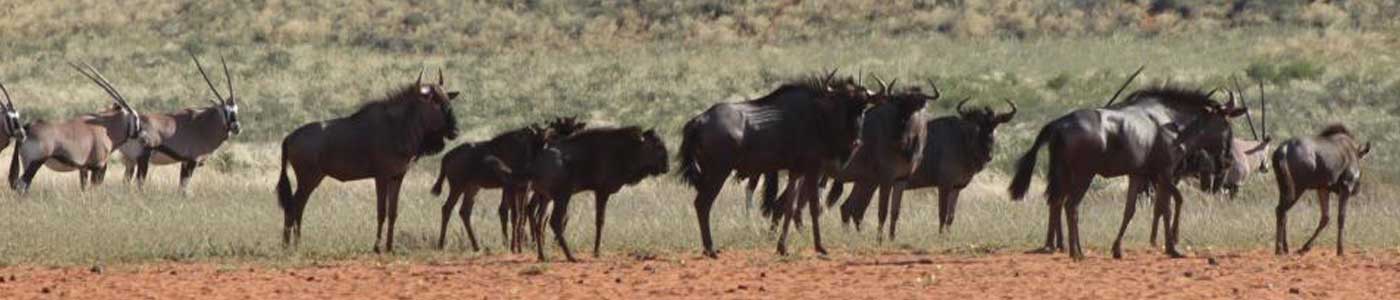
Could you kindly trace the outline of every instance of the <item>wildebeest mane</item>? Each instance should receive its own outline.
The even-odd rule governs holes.
[[[443,128],[422,128],[422,125],[415,122],[400,122],[404,120],[393,120],[395,124],[387,124],[393,126],[403,126],[404,134],[393,136],[406,141],[418,141],[416,148],[406,149],[416,156],[434,155],[446,148],[446,140],[455,138],[457,121],[449,106],[443,105],[445,115]],[[421,85],[411,84],[403,87],[381,99],[370,101],[364,104],[353,114],[346,119],[363,119],[375,115],[379,115],[389,118],[413,118],[417,116],[411,113],[395,114],[390,112],[401,107],[410,111],[418,109],[415,102],[419,96]],[[407,142],[400,147],[410,147]],[[434,85],[434,89],[441,88]]]
[[[1353,135],[1345,125],[1341,124],[1334,123],[1327,126],[1322,129],[1318,134],[1319,137],[1329,138],[1338,135],[1343,135],[1347,137],[1352,137]]]
[[[1114,106],[1128,106],[1144,99],[1159,99],[1164,102],[1176,103],[1191,106],[1217,108],[1221,107],[1222,104],[1210,98],[1210,94],[1199,90],[1173,86],[1164,86],[1160,87],[1152,87],[1136,91],[1129,95],[1122,104]]]
[[[774,96],[797,91],[812,91],[820,93],[827,93],[827,84],[822,74],[812,74],[788,81],[779,86],[778,88],[764,96],[754,100],[752,102],[758,104],[770,104],[775,97]],[[848,80],[850,78],[833,78],[832,82]]]

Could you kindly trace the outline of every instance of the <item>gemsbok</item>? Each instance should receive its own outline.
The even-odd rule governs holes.
[[[418,158],[439,153],[445,148],[446,141],[458,137],[457,122],[452,110],[451,101],[460,93],[445,91],[443,73],[439,71],[437,84],[423,83],[421,71],[416,82],[398,89],[385,98],[366,103],[350,116],[305,124],[292,132],[282,141],[282,168],[276,189],[279,205],[284,213],[283,246],[292,246],[300,240],[304,209],[311,194],[327,176],[343,182],[374,178],[377,202],[377,228],[374,252],[392,252],[400,189],[405,175]],[[293,189],[287,174],[289,166],[296,172],[297,188]]]
[[[20,163],[12,164],[10,172],[12,187],[22,194],[26,194],[34,177],[42,165],[59,172],[79,171],[80,187],[85,190],[90,182],[95,185],[101,184],[105,175],[109,155],[119,147],[129,142],[134,142],[144,146],[159,144],[159,137],[149,134],[142,124],[140,115],[104,76],[90,65],[84,64],[86,69],[70,62],[70,65],[99,86],[113,99],[114,104],[110,109],[95,113],[82,115],[73,119],[54,122],[43,120],[36,120],[26,126],[27,137],[16,146],[15,155]],[[17,168],[23,168],[23,175],[16,180]]]
[[[163,165],[180,163],[179,190],[188,194],[188,184],[196,167],[202,164],[205,158],[217,149],[231,136],[240,133],[241,127],[238,117],[238,109],[231,74],[225,60],[221,58],[229,96],[224,97],[217,89],[204,70],[198,58],[191,54],[196,66],[215,97],[210,106],[202,108],[192,108],[169,113],[141,115],[148,130],[160,137],[161,143],[150,148],[130,143],[120,148],[126,170],[125,174],[128,181],[134,177],[138,186],[143,184],[150,164]]]

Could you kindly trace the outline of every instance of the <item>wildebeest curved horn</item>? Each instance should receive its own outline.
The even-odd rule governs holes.
[[[196,64],[197,68],[211,90],[220,101],[212,101],[217,105],[223,103],[218,103],[225,99],[220,93],[207,75],[206,71],[202,68],[202,64],[196,55],[191,52],[187,51]]]
[[[825,77],[825,81],[829,83],[830,82],[834,79],[836,74],[839,69],[839,67],[834,67]]]
[[[425,67],[421,67],[423,68],[420,68],[420,72],[418,74],[415,85],[421,86],[422,85],[422,81],[423,75],[425,71]]]
[[[964,105],[972,99],[971,97],[967,97],[960,101],[959,101],[956,107],[956,112],[962,115],[968,114],[968,112],[963,109]]]
[[[1220,90],[1218,87],[1213,89],[1207,93],[1206,98],[1210,98]]]
[[[441,68],[439,68],[438,71],[438,86],[441,87],[445,85],[444,77],[443,72]]]
[[[926,81],[930,86],[932,89],[934,94],[930,97],[935,100],[941,98],[941,92],[934,81],[931,79],[926,79]]]
[[[1007,98],[1003,98],[1003,101],[1007,103],[1010,107],[1011,108],[1010,112],[1001,115],[1008,116],[1008,120],[1010,116],[1014,116],[1018,111],[1017,105],[1013,102]]]
[[[885,93],[888,89],[885,82],[877,75],[875,74],[871,74],[872,79],[874,79],[879,87],[880,89],[879,95],[880,94],[885,94]]]
[[[235,98],[235,92],[233,86],[232,77],[224,57],[220,55],[220,60],[224,73],[226,77],[226,83],[229,94],[229,97],[224,100],[230,103],[227,104],[232,104]]]
[[[1145,69],[1146,65],[1141,65],[1120,87],[1114,94],[1110,99],[1104,106],[1106,107],[1113,104],[1123,91],[1139,76],[1141,72]]]
[[[898,80],[898,78],[891,80],[888,86],[887,85],[887,89],[892,90],[894,89],[896,84]]]

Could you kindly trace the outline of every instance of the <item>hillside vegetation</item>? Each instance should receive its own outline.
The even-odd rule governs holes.
[[[173,194],[175,168],[157,169],[146,194],[115,181],[89,193],[78,193],[75,174],[43,171],[30,198],[0,197],[0,262],[73,263],[87,261],[229,257],[288,257],[274,245],[281,218],[271,191],[279,156],[276,145],[290,129],[310,121],[343,115],[411,80],[420,68],[443,68],[450,88],[464,92],[455,107],[466,136],[457,141],[484,139],[500,131],[557,116],[579,116],[594,123],[655,126],[675,148],[681,123],[713,103],[756,97],[792,78],[837,67],[844,74],[877,74],[909,85],[933,78],[951,99],[973,96],[979,104],[996,104],[1003,98],[1018,102],[1022,113],[1000,132],[993,163],[965,195],[959,230],[946,237],[930,235],[933,193],[915,192],[903,224],[912,249],[1019,248],[1037,242],[1044,223],[1040,202],[1010,203],[1003,194],[1010,160],[1022,153],[1041,124],[1070,110],[1101,105],[1133,68],[1148,66],[1136,87],[1170,84],[1209,89],[1226,85],[1232,75],[1247,83],[1251,102],[1258,97],[1254,81],[1266,83],[1271,134],[1280,138],[1310,134],[1326,123],[1344,122],[1379,147],[1368,159],[1367,186],[1348,239],[1371,247],[1395,247],[1400,206],[1375,196],[1397,191],[1397,156],[1390,149],[1400,135],[1400,3],[1385,0],[1265,1],[1156,0],[1152,1],[1011,0],[839,1],[346,1],[122,1],[61,0],[0,2],[0,75],[27,119],[63,119],[107,105],[106,95],[66,66],[66,61],[94,63],[144,112],[206,105],[209,94],[186,52],[202,56],[206,63],[225,55],[233,71],[245,130],[196,173],[194,198]],[[668,176],[625,190],[610,217],[611,250],[646,251],[698,249],[690,191]],[[1185,232],[1190,244],[1202,247],[1262,247],[1272,232],[1272,174],[1253,179],[1239,202],[1221,202],[1193,194]],[[302,251],[311,257],[355,255],[369,250],[373,195],[368,184],[330,184],[317,191],[307,215],[308,244]],[[425,247],[429,231],[435,233],[439,201],[425,192],[438,163],[435,156],[421,161],[407,183],[401,226],[410,249]],[[732,186],[721,197],[717,234],[723,247],[769,247],[765,223],[742,214],[742,198]],[[1090,218],[1091,243],[1104,242],[1121,209],[1121,182],[1108,179],[1096,185]],[[477,206],[477,232],[493,238],[495,193],[483,193]],[[875,248],[867,233],[843,232],[830,220],[824,222],[840,245]],[[1311,228],[1316,212],[1295,208],[1295,225]],[[950,100],[929,105],[931,114],[947,115],[955,104]],[[583,240],[591,226],[573,226],[574,241]],[[577,218],[591,219],[591,209],[583,208]]]

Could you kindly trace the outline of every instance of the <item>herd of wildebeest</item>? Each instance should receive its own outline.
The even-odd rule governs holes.
[[[836,206],[847,182],[854,188],[840,208],[841,221],[859,227],[872,198],[878,190],[879,238],[894,239],[904,189],[937,187],[939,232],[952,225],[960,191],[992,160],[996,127],[1012,120],[1018,108],[1007,99],[1004,113],[989,106],[968,108],[969,97],[957,102],[955,114],[934,118],[925,111],[926,103],[943,98],[936,84],[901,87],[871,75],[878,86],[867,89],[865,77],[841,76],[835,70],[791,81],[754,100],[715,104],[684,124],[678,156],[678,176],[696,191],[694,202],[705,256],[717,257],[709,219],[714,201],[729,178],[747,179],[750,206],[761,181],[761,209],[779,235],[777,251],[786,255],[789,228],[802,225],[805,207],[816,251],[825,255],[820,228],[820,188],[829,184],[826,206]],[[1338,194],[1337,254],[1342,256],[1347,200],[1359,191],[1360,160],[1371,150],[1341,124],[1326,125],[1318,134],[1293,138],[1271,147],[1265,124],[1267,103],[1262,82],[1258,86],[1259,131],[1247,107],[1246,90],[1237,84],[1208,91],[1169,86],[1139,89],[1116,101],[1142,69],[1137,70],[1102,107],[1078,109],[1044,124],[1030,148],[1017,162],[1009,190],[1012,199],[1022,199],[1028,191],[1040,149],[1047,148],[1046,195],[1048,224],[1042,253],[1068,252],[1075,259],[1082,258],[1079,206],[1095,177],[1129,177],[1124,216],[1112,249],[1114,258],[1122,257],[1121,240],[1142,195],[1153,196],[1152,243],[1156,245],[1157,225],[1162,224],[1165,252],[1175,258],[1183,199],[1176,182],[1185,177],[1197,177],[1203,190],[1232,195],[1251,173],[1273,170],[1280,196],[1276,211],[1276,254],[1287,254],[1286,213],[1306,191],[1317,190],[1322,214],[1318,228],[1298,252],[1306,252],[1329,221],[1329,195]],[[480,250],[470,217],[479,190],[502,189],[499,212],[503,238],[512,252],[520,252],[531,239],[542,261],[546,221],[566,258],[575,259],[564,237],[571,195],[592,190],[596,199],[594,255],[598,255],[608,198],[624,187],[669,172],[668,150],[659,132],[639,127],[591,127],[573,118],[563,117],[500,134],[488,140],[463,143],[445,154],[432,192],[437,195],[448,185],[437,246],[442,248],[454,209],[463,221],[472,250]],[[378,209],[375,251],[392,251],[400,191],[406,174],[417,159],[441,152],[460,132],[451,104],[460,93],[448,90],[439,69],[436,82],[425,82],[420,71],[417,80],[363,106],[350,116],[302,125],[281,142],[282,168],[274,191],[284,215],[283,245],[294,248],[300,241],[303,213],[311,195],[326,176],[342,181],[374,179]],[[3,84],[5,120],[0,150],[15,142],[9,177],[11,187],[24,195],[42,165],[59,172],[78,171],[82,188],[102,183],[110,153],[121,151],[128,181],[143,182],[150,164],[180,164],[180,190],[185,191],[196,167],[240,128],[232,75],[223,62],[227,96],[221,93],[195,56],[194,63],[216,98],[210,106],[165,113],[139,113],[103,75],[90,65],[69,64],[105,91],[115,103],[109,109],[60,121],[34,120],[25,124]],[[1254,139],[1235,138],[1230,121],[1244,115]],[[295,186],[286,173],[295,172]]]

